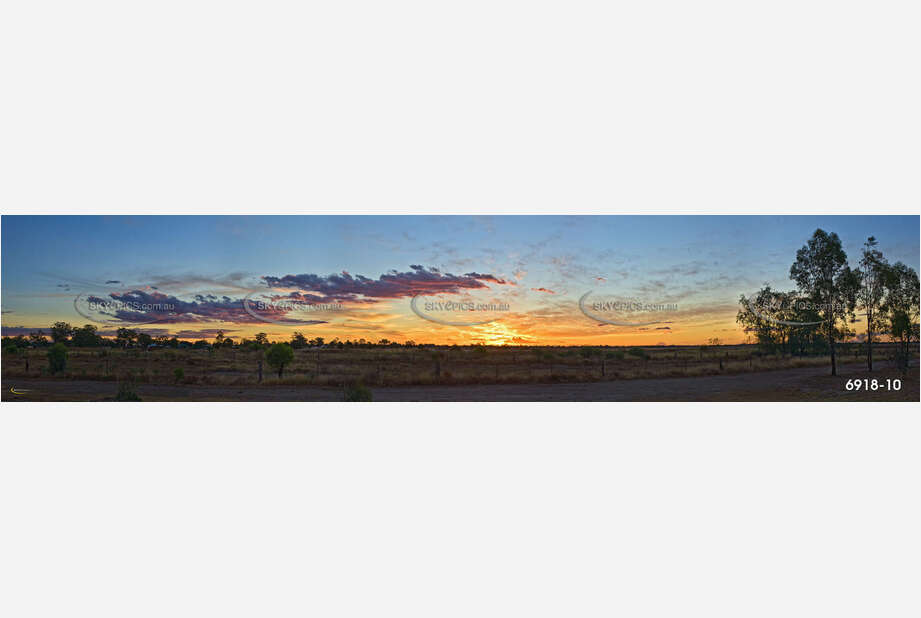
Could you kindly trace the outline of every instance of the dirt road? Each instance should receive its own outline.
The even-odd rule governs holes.
[[[830,377],[828,367],[805,368],[716,376],[629,380],[583,383],[383,387],[372,387],[375,401],[708,401],[919,401],[918,369],[914,368],[904,377],[888,368],[868,375],[861,364],[842,365],[838,377]],[[183,386],[141,384],[136,389],[142,401],[342,401],[342,391],[336,388],[304,386],[229,387],[209,386]],[[103,401],[114,397],[116,386],[113,382],[69,380],[3,379],[2,401]],[[880,381],[883,387],[876,391],[847,391],[845,385],[848,379],[866,377]],[[901,391],[886,390],[886,378],[901,378]]]

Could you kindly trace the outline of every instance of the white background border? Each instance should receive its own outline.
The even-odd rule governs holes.
[[[918,405],[419,404],[345,408],[334,405],[1,405],[0,410],[0,614],[7,616],[564,616],[916,616],[920,613]],[[0,25],[4,97],[0,101],[0,208],[3,214],[499,213],[918,214],[921,129],[916,3],[563,2],[129,3],[7,2]]]

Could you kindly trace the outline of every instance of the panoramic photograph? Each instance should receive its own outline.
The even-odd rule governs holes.
[[[11,401],[919,401],[919,218],[915,216],[364,216],[2,216],[2,400]]]

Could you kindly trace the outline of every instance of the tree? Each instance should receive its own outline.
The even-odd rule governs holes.
[[[305,347],[309,344],[307,340],[300,332],[294,332],[290,342],[290,346],[294,349],[300,349]]]
[[[143,348],[147,348],[148,346],[152,344],[153,340],[152,336],[146,333],[137,333],[136,338],[138,345]]]
[[[294,351],[290,345],[282,343],[275,343],[266,351],[266,360],[270,366],[278,369],[278,378],[282,377],[284,366],[292,362],[294,357]]]
[[[215,346],[219,347],[223,345],[223,343],[225,336],[223,330],[218,330],[218,331],[215,337]]]
[[[97,334],[98,328],[95,326],[88,324],[83,327],[74,330],[71,342],[73,346],[80,347],[94,347],[102,344],[102,337]]]
[[[74,330],[72,326],[65,322],[55,322],[51,328],[51,336],[54,343],[66,343],[71,335],[72,335]]]
[[[859,284],[859,278],[849,267],[840,239],[836,234],[817,229],[807,243],[797,251],[796,259],[790,270],[790,278],[796,282],[801,293],[814,303],[821,317],[830,348],[831,374],[837,376],[837,367],[835,342],[838,337],[846,333],[846,322],[843,331],[838,331],[837,323],[853,316]]]
[[[32,345],[39,346],[45,346],[48,342],[42,330],[38,330],[40,331],[30,333],[29,340]]]
[[[116,332],[116,338],[115,340],[116,344],[122,347],[129,347],[136,339],[138,334],[134,331],[126,328],[119,328]]]
[[[63,371],[66,367],[67,353],[67,348],[63,343],[57,342],[49,348],[47,355],[49,362],[50,372],[55,373],[59,371]]]
[[[792,344],[794,337],[802,328],[796,320],[798,301],[795,292],[783,292],[773,290],[770,285],[766,285],[753,297],[747,299],[744,295],[740,297],[740,308],[735,319],[747,332],[755,334],[759,345],[763,351],[772,353],[779,347],[782,354],[787,352],[788,344]],[[709,345],[719,345],[709,341]]]
[[[872,371],[873,367],[872,363],[873,359],[872,352],[873,332],[882,330],[884,322],[880,309],[885,290],[884,281],[888,265],[881,251],[877,249],[878,241],[871,235],[864,244],[859,265],[860,280],[861,284],[857,296],[857,307],[865,313],[867,320],[867,363],[868,371]]]
[[[262,332],[256,334],[254,338],[256,343],[262,346],[266,346],[268,343],[268,338],[266,333]]]
[[[905,371],[908,367],[911,340],[919,340],[919,275],[911,268],[899,261],[886,269],[883,278],[883,283],[886,290],[885,299],[881,307],[889,321],[889,333],[899,344],[899,351],[898,355],[900,368]]]

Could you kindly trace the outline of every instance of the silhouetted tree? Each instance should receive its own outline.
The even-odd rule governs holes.
[[[899,365],[904,372],[908,366],[911,340],[919,340],[919,277],[915,271],[901,262],[898,262],[886,269],[883,279],[886,290],[886,296],[881,308],[888,318],[890,335],[899,343]]]
[[[294,332],[291,339],[290,343],[290,347],[294,349],[300,349],[305,347],[309,344],[307,340],[300,332]]]
[[[122,347],[127,347],[133,343],[137,339],[137,334],[135,331],[125,328],[119,328],[116,332],[116,338],[115,340],[116,344]]]
[[[79,347],[95,347],[103,344],[102,337],[97,334],[98,328],[93,325],[88,324],[81,328],[74,329],[71,341],[72,345]]]
[[[795,281],[801,293],[815,304],[824,324],[825,332],[830,346],[831,370],[832,375],[837,375],[836,349],[835,344],[840,332],[837,327],[838,322],[853,316],[859,282],[859,278],[848,266],[846,253],[837,234],[817,229],[807,243],[797,253],[796,260],[790,268],[790,278]]]
[[[873,370],[873,333],[882,329],[884,325],[880,310],[885,290],[884,281],[888,265],[881,251],[877,249],[878,241],[871,235],[864,244],[859,265],[860,287],[857,296],[857,307],[865,313],[867,320],[867,362],[868,372]]]
[[[74,330],[72,326],[65,322],[55,322],[51,328],[51,336],[54,343],[66,343],[71,335],[72,335]]]

